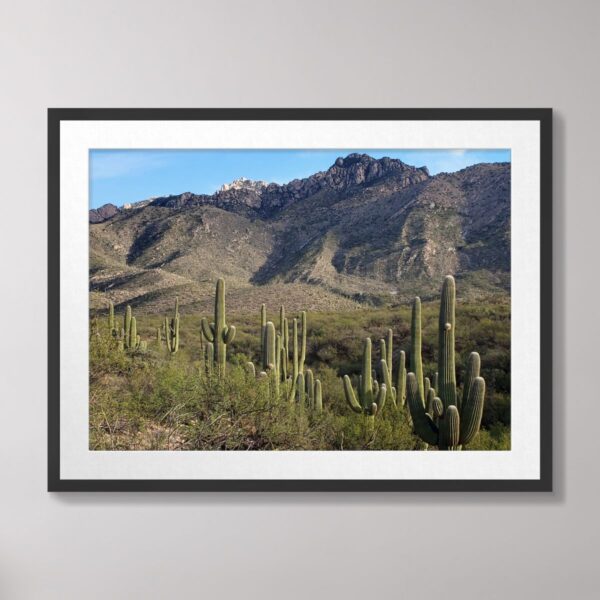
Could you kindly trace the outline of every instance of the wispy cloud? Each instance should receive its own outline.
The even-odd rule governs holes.
[[[169,162],[167,154],[154,151],[90,151],[90,175],[93,180],[108,179],[130,175],[141,174],[150,170],[165,167]]]

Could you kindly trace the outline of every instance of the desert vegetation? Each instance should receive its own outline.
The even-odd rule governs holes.
[[[288,316],[283,305],[271,313],[264,303],[253,313],[226,314],[225,281],[217,281],[213,316],[182,313],[175,297],[173,315],[134,315],[131,306],[123,307],[122,315],[115,314],[114,305],[92,317],[90,332],[90,449],[97,450],[461,450],[501,450],[510,448],[510,314],[508,304],[456,304],[454,278],[445,278],[440,302],[415,302],[406,306],[336,312],[301,312]]]

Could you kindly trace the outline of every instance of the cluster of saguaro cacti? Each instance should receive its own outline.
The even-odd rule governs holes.
[[[275,392],[278,397],[283,395],[291,402],[301,402],[303,405],[306,398],[308,407],[318,412],[322,411],[322,399],[321,382],[315,379],[312,372],[305,377],[304,368],[306,357],[307,327],[307,316],[305,311],[301,312],[299,318],[292,319],[292,333],[290,337],[289,325],[284,306],[280,306],[279,317],[279,331],[272,321],[267,321],[267,313],[266,306],[264,303],[261,307],[260,318],[261,346],[259,378],[269,377],[273,384]],[[256,377],[257,373],[254,363],[248,362],[247,369],[252,376]]]
[[[295,400],[297,404],[304,406],[317,413],[321,413],[323,409],[322,394],[322,388],[320,380],[315,378],[311,369],[307,369],[305,373],[299,373],[296,380],[295,391]]]
[[[109,309],[109,328],[112,322],[112,327],[111,332],[116,341],[118,351],[128,350],[144,352],[147,350],[147,342],[143,340],[137,332],[137,321],[132,312],[131,306],[127,305],[123,321],[123,326],[120,332],[117,332],[114,319],[114,307],[111,302]]]
[[[480,356],[474,351],[468,357],[462,397],[457,394],[455,360],[455,305],[456,299],[455,282],[453,276],[447,276],[443,282],[439,319],[439,344],[438,371],[434,377],[434,387],[427,378],[423,379],[422,366],[420,359],[420,303],[417,298],[413,307],[413,338],[411,342],[411,371],[407,376],[407,397],[414,431],[426,444],[435,445],[441,450],[459,450],[473,439],[479,430],[483,411],[485,392],[485,381],[480,375]],[[419,350],[415,354],[413,363],[413,350]]]
[[[385,385],[387,389],[387,395],[395,408],[403,408],[406,396],[406,377],[405,354],[402,350],[400,353],[396,386],[393,385],[393,333],[392,329],[388,329],[386,339],[380,339],[380,355],[381,359],[379,364],[380,370],[381,380]]]
[[[232,343],[235,337],[236,330],[235,326],[227,324],[225,310],[225,283],[223,279],[219,278],[216,285],[214,318],[214,322],[210,323],[204,317],[201,322],[202,333],[208,342],[207,346],[212,345],[212,350],[213,362],[220,375],[224,375],[226,367],[226,362],[227,346]]]
[[[179,348],[179,301],[177,297],[176,299],[174,316],[170,319],[165,317],[164,325],[166,346],[168,351],[172,354],[175,354]],[[158,330],[157,337],[160,344],[160,330]]]
[[[344,377],[344,385],[345,395],[349,405],[356,413],[365,413],[372,416],[376,413],[380,413],[386,400],[389,399],[394,407],[400,409],[404,407],[406,396],[406,382],[407,372],[405,363],[406,359],[404,350],[400,352],[397,372],[396,385],[393,384],[394,369],[393,364],[393,330],[388,328],[386,338],[381,338],[379,342],[380,349],[379,372],[381,384],[377,379],[377,372],[371,369],[371,341],[368,337],[363,348],[363,358],[362,373],[358,379],[358,399],[354,393],[349,375]],[[384,392],[378,402],[376,397],[381,393],[383,388]],[[371,375],[365,380],[364,374],[368,371]],[[369,394],[369,386],[372,386],[373,393]],[[377,409],[373,407],[373,401],[377,405]]]
[[[370,338],[366,338],[363,347],[362,369],[361,374],[358,379],[358,394],[355,394],[350,377],[346,374],[343,379],[344,390],[346,399],[350,407],[354,412],[364,414],[369,416],[373,416],[382,411],[385,404],[387,393],[387,384],[382,382],[381,386],[373,376],[372,363],[372,344]],[[390,380],[389,370],[386,361],[383,357],[380,361],[380,369]]]

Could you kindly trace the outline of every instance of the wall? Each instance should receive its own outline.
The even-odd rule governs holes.
[[[183,597],[300,598],[433,597],[438,581],[446,598],[595,598],[599,525],[595,422],[598,321],[590,317],[600,288],[594,258],[600,212],[597,200],[599,109],[598,61],[600,4],[593,1],[504,2],[466,1],[223,2],[174,1],[30,2],[0,3],[2,219],[2,343],[0,347],[0,599],[150,599]],[[556,110],[555,131],[555,463],[556,492],[550,495],[504,494],[288,495],[46,494],[46,260],[46,108],[51,106],[98,107],[304,106],[463,107],[551,106]]]

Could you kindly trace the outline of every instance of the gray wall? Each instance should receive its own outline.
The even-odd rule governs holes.
[[[599,289],[593,255],[598,236],[598,74],[600,2],[590,1],[527,1],[301,2],[97,1],[22,1],[0,3],[0,118],[2,305],[0,448],[0,598],[7,599],[175,598],[180,597],[301,598],[434,597],[438,581],[446,598],[592,598],[597,569],[599,523],[596,412],[597,347],[591,343],[600,328],[591,311]],[[555,341],[557,370],[554,375],[556,491],[553,495],[504,494],[286,495],[46,494],[46,295],[46,108],[50,106],[112,107],[295,106],[470,107],[552,106],[555,110]]]

